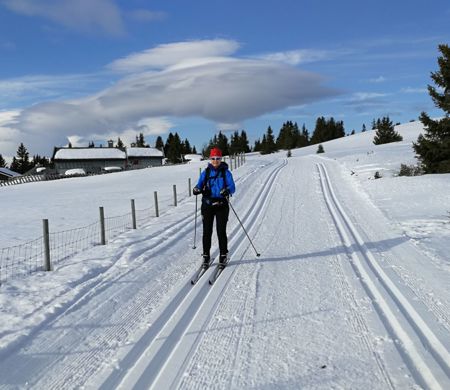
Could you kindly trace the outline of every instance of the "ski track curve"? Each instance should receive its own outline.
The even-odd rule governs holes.
[[[352,267],[358,276],[378,313],[379,317],[390,334],[401,342],[396,344],[400,353],[404,358],[412,374],[420,385],[430,389],[444,389],[450,377],[450,353],[436,336],[433,331],[415,309],[413,304],[409,302],[396,285],[383,270],[373,254],[368,248],[337,198],[324,163],[318,163],[317,168],[320,176],[324,197],[339,233],[351,259]]]

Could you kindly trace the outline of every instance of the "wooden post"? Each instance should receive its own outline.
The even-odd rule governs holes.
[[[132,219],[132,228],[135,229],[137,228],[136,219],[135,201],[134,199],[131,199],[131,203]]]
[[[202,168],[200,166],[199,171],[199,176],[200,176],[202,172]]]
[[[50,255],[50,249],[49,232],[49,228],[48,219],[43,219],[43,229],[44,249],[44,270],[47,271],[51,271],[52,269]]]
[[[174,202],[174,206],[177,207],[177,198],[176,185],[173,185],[173,192]]]
[[[191,191],[191,178],[188,178],[188,195],[190,198],[192,194]]]
[[[102,207],[99,208],[100,212],[100,221],[101,239],[101,245],[106,245],[106,238],[105,227],[104,208]]]
[[[158,202],[158,198],[157,191],[154,191],[154,199],[155,209],[155,213],[156,217],[159,217],[159,211]]]

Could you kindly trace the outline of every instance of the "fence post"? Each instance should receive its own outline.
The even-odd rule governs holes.
[[[132,219],[132,228],[135,229],[136,229],[136,215],[135,204],[135,200],[133,199],[131,199],[131,203]]]
[[[44,262],[44,270],[47,271],[52,271],[51,261],[50,256],[50,249],[49,232],[49,228],[48,219],[43,219],[43,229],[44,249],[44,255],[45,253]]]
[[[173,190],[174,202],[174,206],[177,207],[177,198],[176,185],[173,185]]]
[[[230,167],[230,170],[233,171],[233,161],[231,155],[230,155],[229,159],[230,165],[229,163]]]
[[[188,178],[188,194],[190,198],[192,194],[191,193],[191,178]]]
[[[104,208],[102,207],[99,208],[100,214],[100,221],[101,239],[101,245],[106,245],[106,238],[105,227]]]
[[[155,213],[156,217],[159,217],[159,211],[158,202],[158,198],[157,191],[154,191],[154,199],[155,209]]]
[[[202,168],[200,166],[199,171],[199,176],[200,176],[202,172]]]

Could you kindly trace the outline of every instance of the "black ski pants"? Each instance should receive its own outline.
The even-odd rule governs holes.
[[[227,242],[226,225],[227,225],[229,213],[229,207],[228,203],[216,206],[203,204],[201,210],[203,225],[203,254],[210,254],[211,242],[214,218],[216,218],[216,228],[219,244],[220,254],[224,255],[228,253]]]

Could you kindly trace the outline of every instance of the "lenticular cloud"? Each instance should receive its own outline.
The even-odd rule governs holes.
[[[217,44],[208,40],[203,49],[200,42],[195,42],[191,56],[182,56],[186,51],[186,45],[174,45],[160,49],[168,55],[165,61],[156,61],[154,54],[147,52],[144,58],[134,55],[115,64],[124,68],[141,70],[129,73],[114,85],[95,94],[78,100],[40,103],[21,111],[20,115],[15,117],[15,123],[11,125],[35,140],[43,135],[47,137],[46,143],[51,142],[58,144],[69,135],[87,137],[91,134],[106,134],[112,131],[119,133],[125,129],[132,127],[144,118],[159,117],[202,117],[220,124],[232,124],[291,106],[313,102],[337,94],[334,90],[324,87],[322,77],[287,64],[263,59],[242,59],[225,55],[236,49],[237,45],[232,42],[221,41]]]

